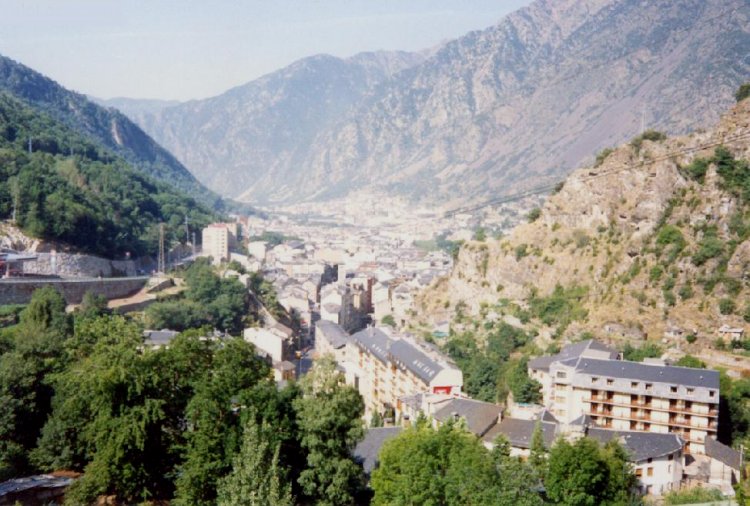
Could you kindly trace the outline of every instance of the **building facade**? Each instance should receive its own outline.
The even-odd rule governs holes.
[[[640,363],[621,360],[616,352],[595,341],[586,341],[564,348],[559,355],[529,360],[529,376],[542,383],[543,403],[561,423],[567,423],[583,415],[588,415],[597,427],[623,431],[638,431],[674,434],[685,440],[685,453],[705,454],[705,438],[717,436],[719,405],[719,375],[717,371],[670,366],[660,362]]]

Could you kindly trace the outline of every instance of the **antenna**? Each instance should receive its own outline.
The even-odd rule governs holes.
[[[159,228],[159,250],[157,266],[157,271],[163,274],[166,272],[165,257],[165,227],[164,223],[160,223]]]
[[[189,224],[189,218],[187,214],[185,216],[185,226],[186,240],[186,244],[190,241]]]

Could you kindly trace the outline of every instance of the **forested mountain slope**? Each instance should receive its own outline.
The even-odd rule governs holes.
[[[56,120],[93,144],[97,144],[123,158],[137,170],[147,176],[174,186],[208,204],[221,206],[219,197],[206,190],[174,156],[158,144],[139,127],[119,111],[105,108],[90,101],[83,95],[67,90],[49,78],[0,54],[0,91],[24,102],[27,106]]]
[[[158,242],[158,224],[164,222],[167,226],[167,240],[184,239],[184,220],[187,215],[193,227],[201,227],[217,217],[215,213],[174,187],[154,179],[133,168],[128,161],[47,114],[42,113],[0,90],[0,219],[13,219],[27,233],[35,237],[61,242],[78,250],[110,257],[120,257],[127,252],[134,256],[156,253]],[[30,154],[28,142],[32,138]]]

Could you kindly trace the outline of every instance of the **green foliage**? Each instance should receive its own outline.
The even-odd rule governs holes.
[[[262,381],[268,379],[270,371],[266,363],[256,356],[254,347],[240,338],[233,338],[225,341],[213,354],[210,374],[201,376],[193,385],[194,394],[185,408],[185,418],[190,429],[186,434],[185,459],[176,482],[176,504],[213,504],[216,499],[218,480],[231,469],[231,457],[238,448],[241,431],[240,420],[233,407],[252,405],[255,390]]]
[[[528,299],[529,309],[532,317],[537,318],[546,325],[555,326],[564,330],[571,322],[587,318],[588,312],[584,306],[584,300],[588,291],[587,287],[581,286],[572,286],[567,289],[558,284],[551,295],[544,297],[540,297],[534,294]]]
[[[705,178],[710,162],[706,159],[697,157],[687,166],[683,168],[683,173],[689,177],[689,178],[702,184],[704,182]]]
[[[220,278],[207,261],[202,260],[193,263],[186,273],[187,290],[183,294],[184,299],[154,303],[146,309],[146,320],[151,328],[167,328],[179,331],[208,325],[235,335],[239,334],[244,326],[245,315],[249,313],[249,300],[247,291],[236,278]]]
[[[88,252],[112,257],[121,256],[127,251],[136,256],[155,253],[158,243],[157,224],[166,222],[167,240],[172,241],[184,237],[182,224],[186,215],[197,228],[216,218],[214,214],[196,202],[163,183],[158,183],[132,168],[127,162],[47,115],[38,112],[6,94],[0,94],[0,219],[10,218],[14,204],[17,203],[17,224],[32,236],[62,241]],[[33,138],[33,154],[28,154],[25,145],[29,137]]]
[[[550,451],[548,470],[545,485],[548,496],[555,504],[574,506],[591,506],[628,504],[631,499],[631,494],[637,483],[637,480],[621,446],[614,440],[602,448],[595,440],[585,437],[572,444],[562,439],[557,441]]]
[[[729,315],[734,313],[736,309],[736,305],[733,299],[727,298],[722,298],[719,302],[719,310],[722,315]]]
[[[678,360],[675,365],[682,367],[686,367],[704,369],[706,368],[706,364],[692,355],[685,355]]]
[[[528,359],[523,357],[511,370],[508,380],[508,385],[513,395],[515,401],[521,403],[539,403],[541,400],[541,384],[528,376]]]
[[[664,496],[665,504],[670,505],[684,505],[706,503],[710,503],[724,501],[725,497],[720,490],[703,488],[698,487],[687,489],[669,492]]]
[[[680,229],[673,225],[666,224],[661,227],[656,237],[656,243],[659,249],[668,248],[665,264],[671,264],[676,260],[687,244]]]
[[[514,249],[515,257],[516,261],[519,261],[525,257],[528,256],[529,253],[527,244],[524,243],[519,245]]]
[[[535,426],[530,443],[529,465],[536,475],[537,479],[542,480],[547,476],[548,457],[548,453],[544,442],[542,424],[541,420],[538,420]]]
[[[718,237],[718,232],[715,226],[706,227],[702,238],[698,244],[698,249],[692,258],[692,262],[697,266],[703,265],[705,263],[709,260],[717,257],[723,254],[724,250],[724,243]]]
[[[679,288],[678,294],[682,300],[686,300],[692,297],[694,294],[692,283],[688,279],[683,286]]]
[[[372,473],[371,486],[374,492],[373,505],[410,504],[445,504],[466,505],[497,504],[540,505],[542,500],[531,489],[533,482],[525,465],[499,451],[490,454],[476,437],[454,424],[445,424],[436,429],[425,423],[407,429],[398,436],[386,442],[379,455],[380,466]]]
[[[272,248],[281,244],[288,241],[299,240],[298,237],[291,236],[287,236],[282,233],[273,231],[264,231],[261,235],[251,236],[249,239],[250,242],[261,241],[267,242],[269,247]]]
[[[594,162],[594,167],[598,167],[603,164],[603,163],[608,157],[608,156],[614,152],[613,148],[607,147],[609,148],[605,148],[596,154],[595,163]]]
[[[626,343],[623,349],[623,356],[624,360],[639,362],[641,362],[646,358],[659,358],[664,353],[660,346],[654,343],[647,343],[639,347],[633,347],[630,343]]]
[[[352,460],[352,452],[356,444],[362,439],[364,432],[361,418],[364,411],[363,399],[355,389],[344,384],[342,375],[337,371],[335,362],[329,358],[324,358],[316,362],[315,367],[299,382],[304,394],[293,403],[299,420],[300,446],[307,452],[306,467],[301,473],[298,481],[307,497],[316,504],[327,505],[351,504],[363,484],[362,468]]]
[[[739,102],[749,97],[750,97],[750,83],[743,83],[738,89],[735,95],[736,101]]]
[[[740,198],[745,203],[750,202],[750,165],[747,160],[735,159],[727,148],[723,146],[718,146],[715,150],[712,161],[716,166],[717,172],[722,179],[722,184],[724,188]]]
[[[394,318],[393,315],[389,314],[383,317],[381,321],[382,324],[390,326],[394,328],[396,327],[396,323]]]
[[[649,280],[652,284],[653,283],[657,282],[661,277],[664,271],[663,267],[660,265],[656,265],[650,269],[649,274]]]
[[[217,502],[218,506],[292,506],[294,503],[289,484],[285,482],[286,478],[284,470],[280,468],[279,458],[280,444],[272,445],[271,428],[267,423],[259,427],[254,417],[250,416],[244,428],[242,444],[240,451],[234,458],[231,473],[220,481]]]
[[[668,137],[662,132],[651,130],[646,130],[638,136],[634,138],[631,142],[631,146],[635,149],[636,153],[640,152],[642,145],[643,141],[648,141],[657,142],[665,140]]]
[[[473,240],[476,241],[484,242],[486,240],[487,236],[486,231],[485,229],[480,227],[474,231]]]
[[[541,217],[541,210],[539,207],[535,207],[529,212],[527,216],[527,220],[529,223],[533,223]]]

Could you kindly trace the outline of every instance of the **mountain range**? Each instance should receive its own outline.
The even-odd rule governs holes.
[[[171,105],[122,109],[189,168],[202,183],[224,195],[260,203],[285,202],[336,197],[362,188],[444,203],[474,201],[560,179],[598,150],[628,140],[647,127],[681,134],[717,120],[717,112],[728,106],[738,85],[750,74],[750,4],[742,0],[538,0],[484,30],[472,32],[425,53],[365,53],[346,59],[323,55],[303,59],[283,69],[212,98]]]

